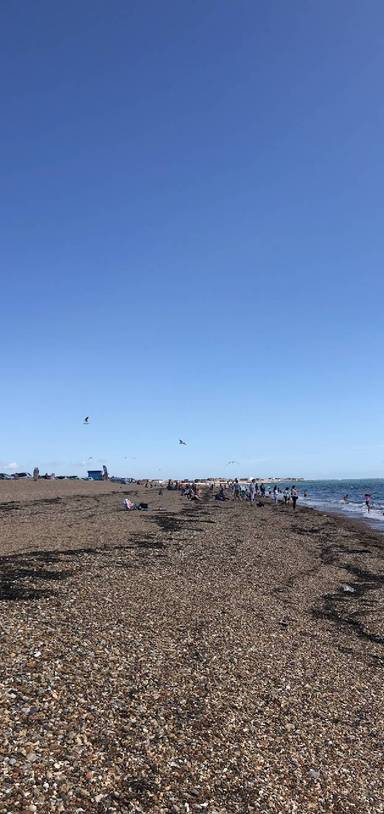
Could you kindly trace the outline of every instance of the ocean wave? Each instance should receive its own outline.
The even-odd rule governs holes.
[[[375,526],[380,525],[384,526],[384,503],[380,502],[373,506],[369,513],[365,501],[361,502],[345,501],[341,499],[307,498],[302,498],[300,503],[307,506],[320,509],[341,515],[357,519],[362,519]]]

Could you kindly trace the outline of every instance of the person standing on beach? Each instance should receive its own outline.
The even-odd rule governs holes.
[[[284,504],[286,505],[288,504],[290,495],[289,494],[289,490],[287,486],[284,490],[283,494]]]
[[[293,506],[293,510],[296,510],[296,505],[298,498],[298,493],[296,488],[292,486],[291,491],[291,497]]]
[[[38,481],[39,477],[39,468],[37,467],[35,467],[33,471],[33,479],[34,481]]]
[[[241,490],[240,485],[237,478],[236,477],[233,488],[234,499],[237,500],[241,500]]]
[[[251,503],[254,503],[256,492],[256,486],[255,481],[253,478],[249,486],[249,499]]]
[[[278,499],[278,489],[276,485],[274,485],[273,490],[273,499],[274,503],[277,503]]]

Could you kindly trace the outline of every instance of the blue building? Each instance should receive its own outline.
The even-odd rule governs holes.
[[[92,480],[98,481],[102,481],[103,479],[103,471],[101,470],[88,470],[88,478]]]

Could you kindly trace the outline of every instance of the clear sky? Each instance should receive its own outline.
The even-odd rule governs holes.
[[[84,473],[86,464],[107,463],[114,473],[153,476],[210,474],[336,476],[384,476],[383,402],[384,108],[384,6],[381,0],[291,0],[71,0],[3,3],[0,12],[2,372],[0,467]]]

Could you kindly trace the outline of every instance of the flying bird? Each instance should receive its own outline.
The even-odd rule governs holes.
[[[234,460],[230,460],[227,465],[229,465],[238,464],[238,462]]]
[[[187,442],[183,441],[185,440],[179,439],[179,445],[187,445]]]
[[[84,424],[89,424],[90,416],[86,416],[84,419]]]

